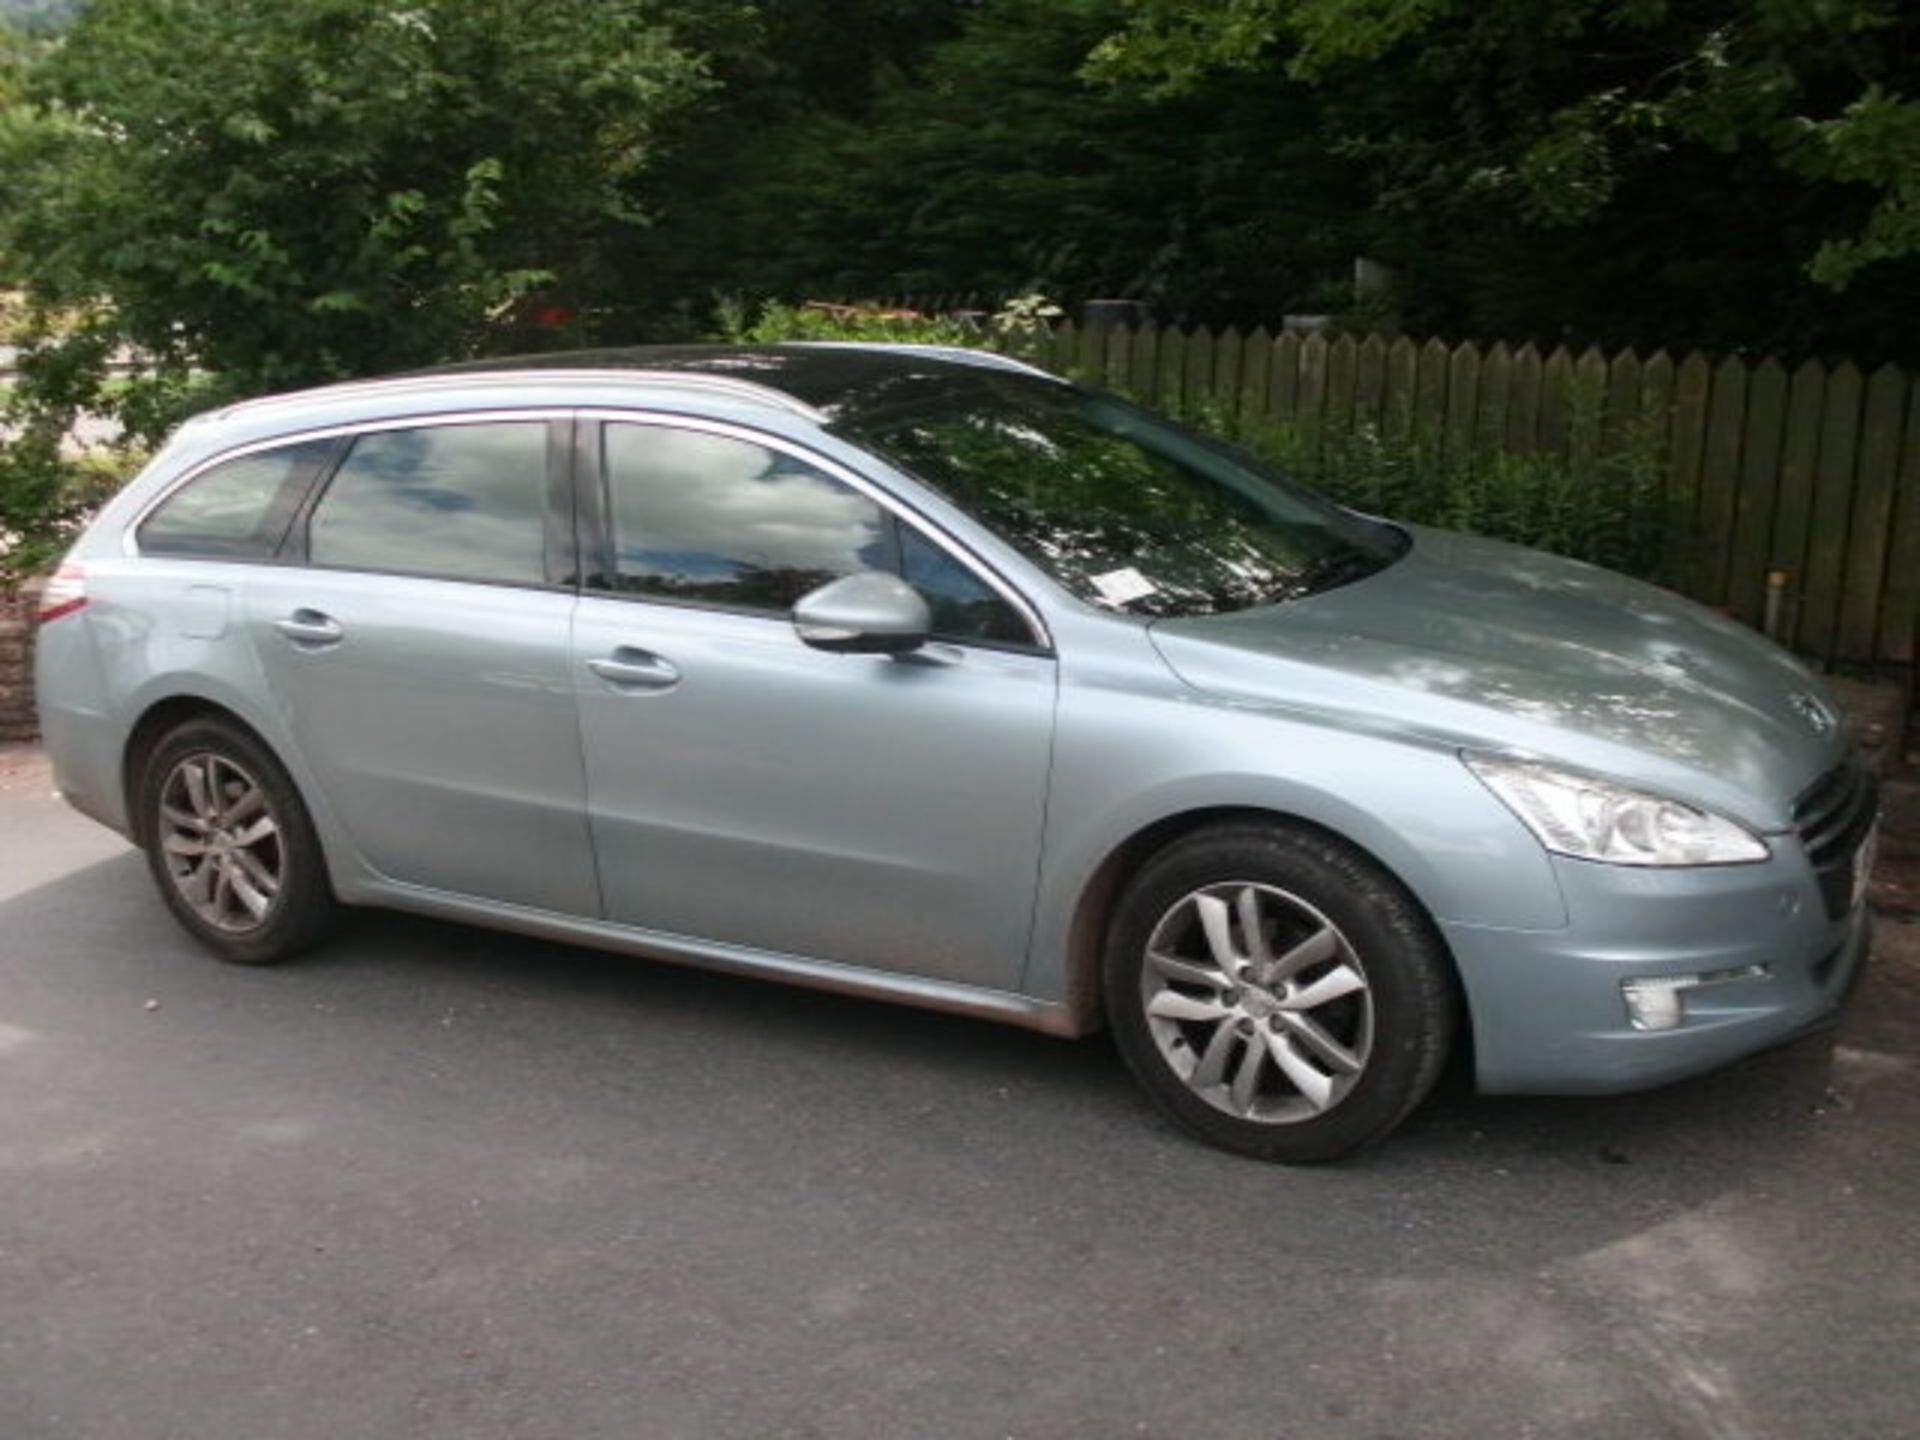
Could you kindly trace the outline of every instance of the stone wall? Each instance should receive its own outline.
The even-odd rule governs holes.
[[[30,586],[15,597],[0,597],[0,743],[32,740],[39,734],[33,692],[33,639],[38,587]]]

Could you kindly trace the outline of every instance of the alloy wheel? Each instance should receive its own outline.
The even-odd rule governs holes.
[[[219,931],[236,934],[256,930],[268,922],[279,900],[285,877],[280,828],[267,793],[257,778],[229,756],[203,750],[180,759],[167,775],[160,794],[160,846],[167,872],[182,899],[200,920]]]
[[[1325,1113],[1344,1100],[1368,1065],[1374,1037],[1374,1000],[1365,967],[1341,931],[1316,908],[1278,887],[1248,881],[1209,885],[1183,897],[1168,909],[1152,930],[1140,975],[1148,1032],[1167,1066],[1200,1100],[1234,1118],[1275,1125],[1303,1122]]]

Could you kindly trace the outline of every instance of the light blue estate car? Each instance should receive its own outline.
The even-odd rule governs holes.
[[[255,400],[194,419],[91,525],[45,594],[38,691],[58,783],[75,807],[137,840],[174,915],[226,959],[272,962],[321,939],[343,905],[377,905],[1001,1020],[1067,1036],[1108,1025],[1144,1089],[1176,1119],[1215,1143],[1274,1160],[1323,1160],[1381,1138],[1419,1102],[1456,1045],[1490,1092],[1606,1092],[1659,1084],[1778,1042],[1831,1015],[1862,962],[1875,791],[1820,684],[1771,643],[1668,593],[1543,553],[1357,516],[1141,410],[994,356],[906,346],[624,350],[502,362]]]

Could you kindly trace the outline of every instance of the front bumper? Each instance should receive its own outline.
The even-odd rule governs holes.
[[[1871,944],[1871,913],[1863,902],[1833,920],[1814,873],[1797,854],[1756,865],[1667,870],[1620,867],[1556,858],[1553,863],[1572,918],[1567,928],[1551,931],[1502,930],[1442,923],[1462,977],[1474,1028],[1478,1084],[1489,1093],[1603,1094],[1647,1088],[1697,1074],[1792,1038],[1833,1018],[1856,982]],[[1622,986],[1702,975],[1730,975],[1724,982],[1685,991],[1681,1021],[1671,1029],[1636,1029]]]

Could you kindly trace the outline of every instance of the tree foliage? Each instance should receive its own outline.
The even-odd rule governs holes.
[[[1839,290],[1872,263],[1920,254],[1920,22],[1899,0],[1405,0],[1128,0],[1129,23],[1097,47],[1092,68],[1110,76],[1146,77],[1167,90],[1190,89],[1222,71],[1262,70],[1336,91],[1376,85],[1385,77],[1415,76],[1412,107],[1437,106],[1422,139],[1459,141],[1446,158],[1427,157],[1438,177],[1470,194],[1505,194],[1532,220],[1547,226],[1587,220],[1617,199],[1630,173],[1690,145],[1727,155],[1758,148],[1793,176],[1857,187],[1854,204],[1835,204],[1828,232],[1806,258],[1810,274]],[[1409,107],[1388,105],[1348,135],[1361,143],[1390,139]]]
[[[1366,210],[1356,175],[1331,162],[1317,136],[1311,96],[1301,89],[1278,90],[1255,77],[1226,77],[1203,95],[1156,96],[1140,85],[1095,86],[1080,76],[1087,52],[1124,19],[1114,0],[981,0],[945,31],[930,31],[918,51],[893,54],[870,78],[864,103],[829,109],[796,92],[777,120],[746,126],[724,123],[734,96],[724,89],[709,97],[698,171],[684,187],[663,174],[659,225],[638,241],[630,294],[665,276],[679,298],[709,291],[819,298],[979,292],[992,298],[1034,288],[1069,296],[1107,295],[1148,300],[1166,315],[1214,322],[1257,319],[1293,308],[1351,265],[1353,218]],[[743,177],[716,187],[715,175]]]
[[[245,388],[270,387],[411,365],[473,350],[513,302],[540,285],[566,298],[593,289],[609,244],[639,220],[657,123],[699,89],[702,69],[645,7],[616,0],[588,5],[530,5],[518,0],[158,0],[94,0],[64,42],[30,72],[31,123],[14,123],[0,156],[0,246],[41,308],[88,315],[156,362],[190,363]]]
[[[714,89],[686,113],[652,182],[659,222],[623,253],[628,335],[696,328],[702,297],[714,292],[804,299],[1007,293],[1036,286],[1068,300],[1111,295],[1147,301],[1162,319],[1253,325],[1304,310],[1457,335],[1920,360],[1920,338],[1905,318],[1920,301],[1920,242],[1913,234],[1920,145],[1910,131],[1920,31],[1883,0],[1263,0],[864,1],[848,6],[840,68],[785,63],[783,52],[812,57],[818,0],[766,0],[744,7]],[[1358,256],[1383,262],[1394,284],[1356,305],[1350,281]],[[919,28],[879,26],[911,11]]]
[[[1893,0],[926,0],[94,0],[68,38],[0,59],[0,268],[23,281],[53,334],[88,333],[131,345],[177,384],[191,371],[242,390],[275,387],[528,343],[527,311],[569,315],[581,340],[676,338],[708,329],[714,295],[800,300],[1028,291],[1140,299],[1164,318],[1250,325],[1299,311],[1351,311],[1354,258],[1382,261],[1395,283],[1350,317],[1454,334],[1920,359],[1909,315],[1920,296],[1920,20]]]

